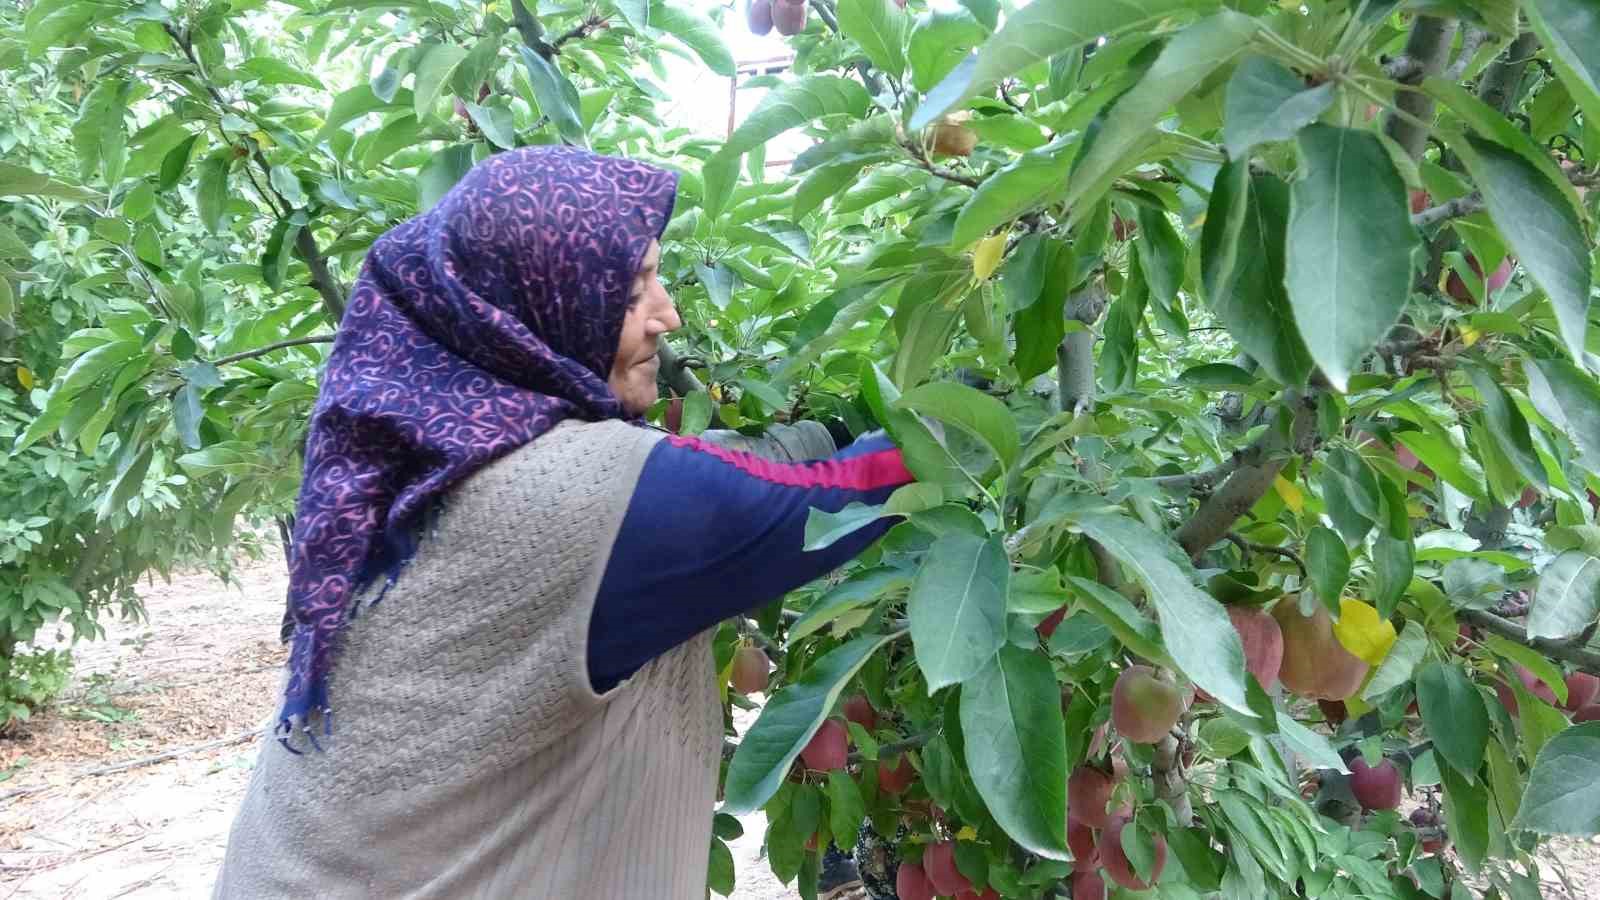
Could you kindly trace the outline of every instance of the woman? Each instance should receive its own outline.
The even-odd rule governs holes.
[[[863,440],[825,462],[781,465],[642,427],[639,416],[657,399],[657,338],[682,324],[658,278],[659,238],[673,210],[676,176],[650,166],[567,148],[531,148],[497,154],[476,167],[431,211],[386,233],[371,249],[335,342],[313,415],[293,545],[289,597],[296,619],[278,738],[264,746],[233,828],[216,896],[660,898],[702,900],[723,728],[708,631],[720,620],[770,601],[856,556],[888,526],[864,529],[820,552],[801,550],[808,509],[881,502],[910,476],[885,440]]]

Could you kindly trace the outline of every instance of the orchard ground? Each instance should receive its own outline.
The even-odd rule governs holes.
[[[224,849],[226,835],[259,747],[258,732],[274,712],[276,683],[284,652],[276,640],[285,580],[280,560],[272,558],[240,568],[238,587],[227,587],[210,575],[190,574],[144,587],[148,623],[110,622],[107,640],[77,646],[74,684],[59,700],[29,723],[19,736],[0,741],[0,900],[94,898],[206,898]],[[1581,900],[1600,879],[1600,841],[1554,840],[1550,846],[1543,895],[1550,900]],[[732,844],[738,878],[735,900],[775,900],[798,895],[775,880],[760,852],[765,823],[759,813],[744,818],[745,836]],[[743,713],[736,720],[742,732],[754,719]],[[148,760],[173,751],[185,751],[156,763]],[[140,764],[100,774],[86,774],[131,763]]]

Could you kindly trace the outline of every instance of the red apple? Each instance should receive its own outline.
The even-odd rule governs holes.
[[[868,699],[863,694],[856,694],[847,699],[843,706],[843,712],[846,719],[857,724],[870,733],[876,729],[878,722],[878,716]]]
[[[1053,635],[1055,631],[1064,619],[1068,610],[1068,605],[1063,605],[1062,607],[1049,615],[1036,626],[1036,631],[1042,639],[1048,641]]]
[[[735,654],[730,682],[736,692],[746,695],[765,691],[769,685],[770,677],[770,660],[761,648],[751,645],[746,645],[739,648]]]
[[[902,753],[898,758],[896,763],[892,768],[887,760],[879,760],[878,786],[886,794],[897,795],[904,793],[915,780],[917,773],[908,756]]]
[[[770,32],[773,26],[773,13],[770,0],[750,0],[747,9],[747,21],[750,32],[758,36],[765,35]]]
[[[1107,805],[1117,784],[1110,774],[1087,764],[1076,768],[1068,779],[1068,820],[1075,820],[1095,829],[1104,828],[1108,823]]]
[[[1600,721],[1600,703],[1595,703],[1581,709],[1572,716],[1572,722],[1576,724],[1596,721]]]
[[[1229,617],[1243,644],[1247,668],[1256,678],[1263,688],[1270,691],[1277,681],[1283,658],[1283,634],[1276,620],[1260,608],[1229,606],[1227,610]]]
[[[1099,867],[1101,859],[1093,829],[1079,820],[1069,818],[1067,828],[1067,842],[1073,856],[1074,871],[1081,872],[1093,871]]]
[[[922,866],[908,862],[903,862],[899,865],[896,877],[895,892],[899,900],[934,900],[935,894],[934,889]]]
[[[1387,810],[1396,808],[1401,801],[1402,783],[1400,772],[1391,760],[1384,759],[1375,767],[1368,766],[1364,759],[1358,756],[1350,762],[1350,785],[1352,792],[1365,810]]]
[[[1178,686],[1159,677],[1156,671],[1148,666],[1134,665],[1125,670],[1118,678],[1113,690],[1112,723],[1122,737],[1137,743],[1155,743],[1165,736],[1177,722],[1184,709],[1183,695]]]
[[[1071,900],[1106,900],[1107,894],[1107,889],[1103,879],[1095,872],[1080,871],[1072,876],[1072,887]]]
[[[779,33],[789,37],[804,31],[807,15],[807,5],[805,0],[771,0],[771,17]]]
[[[808,769],[827,771],[843,769],[847,763],[848,753],[848,731],[842,720],[831,718],[825,720],[800,754]]]
[[[1487,279],[1484,286],[1486,295],[1491,296],[1503,287],[1509,280],[1515,264],[1507,256]],[[1460,303],[1471,305],[1476,302],[1470,289],[1456,271],[1452,270],[1446,282],[1446,292],[1454,299]],[[1465,258],[1470,268],[1479,279],[1483,279],[1482,267],[1474,255],[1467,254]]]
[[[1565,708],[1569,711],[1575,711],[1580,710],[1590,705],[1600,693],[1600,678],[1585,672],[1575,672],[1567,676],[1566,683],[1568,698]]]
[[[1318,603],[1310,616],[1301,616],[1295,596],[1287,596],[1278,602],[1271,613],[1282,629],[1284,650],[1279,677],[1286,689],[1295,694],[1309,699],[1342,701],[1355,694],[1367,674],[1368,664],[1351,653],[1333,635],[1331,618],[1326,608]]]
[[[945,841],[930,846],[923,857],[923,866],[930,882],[940,896],[952,897],[971,888],[970,881],[960,873],[956,865],[954,856],[955,842]]]

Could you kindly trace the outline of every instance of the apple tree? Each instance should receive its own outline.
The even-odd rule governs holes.
[[[890,432],[919,480],[880,506],[813,514],[806,540],[815,548],[886,515],[900,523],[851,569],[723,632],[721,656],[736,692],[758,682],[771,692],[754,724],[729,745],[722,813],[766,812],[766,855],[778,877],[813,895],[823,847],[852,847],[863,823],[894,851],[900,897],[1400,897],[1538,897],[1545,835],[1600,833],[1599,653],[1592,644],[1600,601],[1600,532],[1594,524],[1600,437],[1591,308],[1600,116],[1600,9],[1587,2],[1185,2],[896,5],[892,0],[813,0],[794,69],[702,167],[703,202],[674,221],[673,234],[727,239],[699,280],[734,285],[697,318],[690,351],[720,381],[763,379],[755,404],[775,391],[791,416],[823,415]],[[772,218],[733,229],[742,158],[796,127],[818,139],[769,190]],[[740,270],[739,254],[774,238],[816,273],[771,289]],[[734,876],[721,840],[712,850],[713,889],[728,893]],[[771,356],[754,372],[741,354],[755,332]],[[781,5],[754,0],[747,21],[760,31]]]

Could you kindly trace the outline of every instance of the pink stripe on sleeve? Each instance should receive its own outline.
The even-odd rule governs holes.
[[[665,438],[675,446],[707,453],[757,478],[780,485],[807,488],[827,488],[868,491],[911,483],[916,479],[904,465],[900,450],[896,448],[864,454],[849,459],[787,464],[770,461],[756,455],[730,450],[694,437],[672,435]]]

